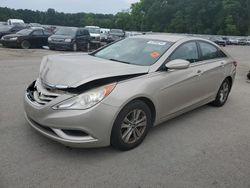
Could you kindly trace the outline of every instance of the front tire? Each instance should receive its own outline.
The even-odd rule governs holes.
[[[25,40],[21,42],[21,45],[22,49],[29,49],[31,46],[30,42],[26,40]]]
[[[78,47],[76,42],[74,42],[72,46],[72,51],[75,52],[78,50]]]
[[[225,79],[221,85],[216,97],[216,98],[211,104],[214,106],[218,107],[222,107],[226,102],[228,98],[230,92],[231,86],[231,84],[228,78],[226,79]]]
[[[146,136],[150,127],[151,127],[152,121],[151,112],[148,106],[143,102],[139,100],[136,100],[126,105],[121,111],[118,115],[116,119],[112,130],[111,139],[111,145],[115,148],[124,151],[130,150],[140,145]]]

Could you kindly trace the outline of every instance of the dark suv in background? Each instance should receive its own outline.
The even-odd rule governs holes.
[[[55,49],[62,50],[70,50],[74,51],[87,49],[90,41],[90,36],[89,31],[83,28],[69,27],[62,27],[64,28],[59,28],[54,35],[50,36],[48,39],[49,48],[52,50],[57,50]]]

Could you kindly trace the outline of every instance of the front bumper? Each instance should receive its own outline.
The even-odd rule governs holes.
[[[60,101],[63,101],[70,96],[64,95],[60,96],[52,101],[45,105],[39,105],[30,100],[28,92],[25,93],[24,102],[25,116],[29,124],[36,130],[45,136],[53,140],[63,144],[71,147],[88,148],[109,146],[112,128],[114,121],[119,109],[115,107],[105,104],[100,103],[90,109],[84,110],[53,110],[52,107]],[[68,130],[73,131],[79,131],[85,133],[82,135],[77,135],[68,134]]]
[[[17,41],[5,40],[1,40],[0,43],[2,43],[3,46],[8,47],[19,47],[20,45]]]
[[[60,42],[50,42],[48,43],[49,47],[49,48],[61,50],[71,50],[73,45],[72,43]]]

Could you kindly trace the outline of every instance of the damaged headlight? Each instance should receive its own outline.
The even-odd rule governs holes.
[[[116,85],[116,83],[112,83],[107,85],[90,90],[84,93],[71,98],[58,104],[53,107],[53,109],[58,110],[56,109],[65,110],[69,109],[72,110],[84,110],[90,108],[94,106],[104,99],[106,97],[112,92]]]

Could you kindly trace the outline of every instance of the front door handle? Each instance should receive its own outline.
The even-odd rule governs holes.
[[[202,75],[202,71],[200,70],[197,71],[197,76],[201,76]]]
[[[197,71],[198,75],[199,74],[203,72],[200,70]]]

